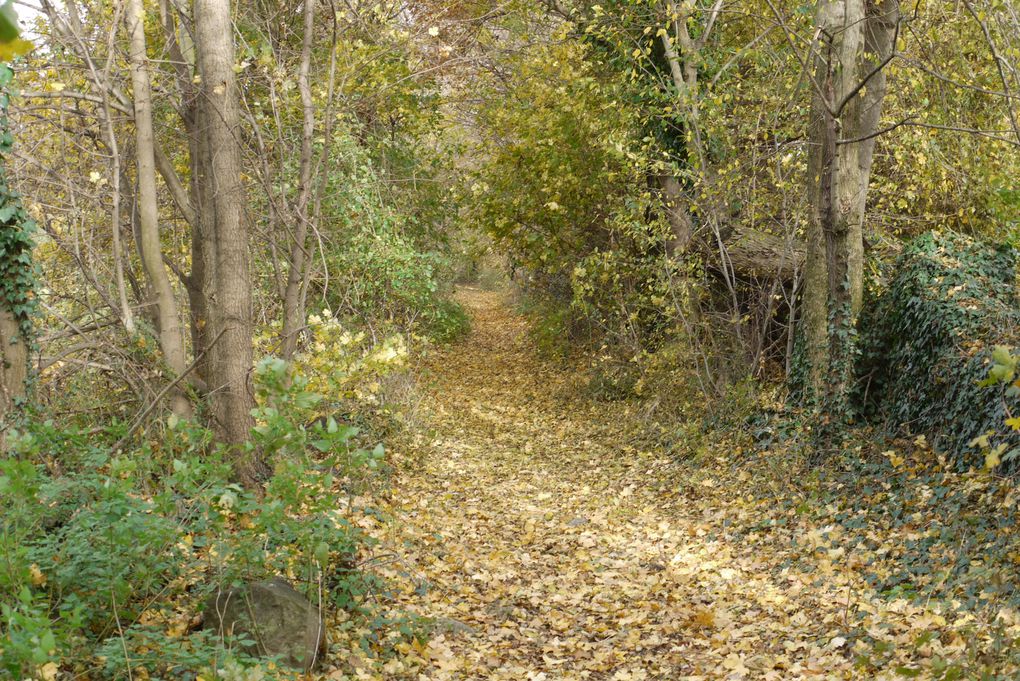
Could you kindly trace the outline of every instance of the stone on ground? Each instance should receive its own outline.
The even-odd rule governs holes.
[[[284,579],[277,577],[269,580],[231,589],[221,589],[211,595],[206,604],[203,628],[217,632],[229,646],[232,640],[249,639],[251,643],[239,647],[250,655],[267,658],[278,658],[284,665],[307,672],[320,661],[325,647],[324,624],[319,608],[310,602]]]

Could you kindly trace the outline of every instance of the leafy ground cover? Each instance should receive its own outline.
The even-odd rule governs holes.
[[[431,357],[426,374],[431,425],[394,453],[398,471],[384,512],[368,528],[394,556],[382,568],[393,590],[386,605],[396,612],[417,612],[432,630],[428,638],[393,635],[397,656],[375,659],[338,639],[358,632],[334,632],[335,647],[349,650],[328,674],[332,678],[500,679],[777,679],[1016,678],[1020,618],[1013,606],[1015,495],[1010,486],[979,471],[960,473],[938,465],[922,439],[870,454],[867,447],[849,447],[842,461],[815,470],[793,444],[797,438],[749,426],[746,433],[719,438],[689,459],[667,453],[633,427],[634,404],[585,399],[582,374],[537,359],[523,319],[513,313],[499,293],[463,290],[460,298],[474,317],[471,336]]]

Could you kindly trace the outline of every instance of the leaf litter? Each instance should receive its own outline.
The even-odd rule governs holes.
[[[879,590],[872,577],[896,561],[898,548],[912,530],[878,524],[852,532],[830,518],[843,508],[818,503],[811,513],[750,490],[751,473],[709,463],[697,468],[627,435],[628,409],[620,403],[597,402],[581,395],[579,372],[542,362],[532,349],[525,320],[513,312],[502,294],[466,289],[459,294],[474,319],[470,337],[430,357],[426,370],[428,425],[394,453],[398,470],[381,519],[368,527],[397,558],[378,568],[392,586],[385,606],[394,613],[414,613],[430,624],[428,637],[390,638],[399,654],[381,661],[354,646],[328,678],[574,680],[972,678],[965,661],[979,665],[1020,633],[1020,619],[1008,600],[986,600],[995,606],[976,610],[949,598],[921,600]],[[1017,678],[1016,669],[996,657],[994,678]],[[340,637],[353,634],[340,624]]]

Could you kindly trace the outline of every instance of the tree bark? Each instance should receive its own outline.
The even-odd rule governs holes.
[[[290,359],[296,347],[299,332],[304,320],[304,311],[302,303],[302,286],[305,276],[308,228],[311,219],[309,208],[312,191],[312,142],[315,124],[314,106],[309,78],[314,25],[315,0],[304,0],[304,32],[298,83],[302,104],[303,122],[300,164],[299,193],[297,207],[297,219],[289,256],[289,267],[284,299],[281,353],[284,359]]]
[[[191,269],[185,280],[189,306],[192,349],[197,362],[193,374],[208,395],[211,378],[209,369],[211,358],[210,312],[207,296],[211,291],[213,265],[212,230],[213,208],[205,209],[205,193],[203,189],[210,180],[204,157],[204,147],[200,139],[204,133],[201,117],[198,89],[194,77],[197,73],[194,43],[184,25],[190,21],[177,1],[160,0],[160,10],[165,42],[173,65],[180,96],[177,108],[187,135],[189,166],[189,183],[187,189],[181,183],[168,158],[157,149],[156,162],[162,176],[175,201],[191,228]]]
[[[661,174],[656,176],[670,229],[670,238],[666,244],[667,255],[672,257],[685,252],[693,236],[693,222],[688,209],[689,197],[685,196],[679,179],[671,174]]]
[[[810,130],[811,149],[808,170],[809,215],[801,326],[805,397],[835,417],[845,416],[851,386],[857,316],[862,303],[863,281],[863,226],[874,146],[886,87],[884,68],[893,57],[899,16],[898,0],[883,0],[867,7],[864,0],[821,0],[816,13],[816,36],[811,80],[813,88]]]
[[[137,202],[139,229],[139,247],[143,268],[155,297],[157,330],[164,359],[176,378],[185,370],[187,362],[184,341],[184,332],[175,295],[162,258],[162,246],[159,232],[155,161],[155,143],[152,120],[152,99],[146,52],[146,41],[144,33],[144,12],[142,0],[127,0],[125,20],[130,39],[130,58],[136,134]],[[179,416],[190,417],[192,413],[190,402],[182,388],[174,388],[170,398],[172,411]]]
[[[228,0],[194,0],[196,59],[200,81],[198,155],[206,173],[199,206],[201,227],[200,243],[205,247],[211,245],[214,252],[204,251],[205,267],[214,264],[206,301],[210,310],[211,334],[219,338],[209,363],[210,396],[216,428],[221,441],[236,447],[247,441],[253,422],[251,414],[253,399],[248,383],[253,361],[251,303],[251,283],[248,258],[248,236],[242,213],[244,196],[242,183],[239,139],[239,101],[234,69],[233,28]],[[237,470],[242,479],[250,485],[255,479],[252,462],[238,462]]]
[[[27,341],[22,335],[21,327],[18,320],[14,314],[0,305],[0,453],[4,448],[4,436],[8,423],[8,417],[27,394],[28,365],[29,346]]]

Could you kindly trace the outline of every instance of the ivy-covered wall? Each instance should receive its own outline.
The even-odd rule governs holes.
[[[1015,345],[1020,335],[1020,315],[1016,287],[1017,252],[1009,246],[992,244],[950,232],[931,232],[911,241],[900,257],[890,286],[867,304],[861,320],[862,352],[858,367],[859,384],[858,403],[865,416],[927,436],[936,447],[954,455],[961,465],[980,464],[979,452],[968,444],[976,437],[993,430],[1003,439],[1018,438],[1004,426],[1007,404],[1003,388],[978,385],[987,377],[994,345]]]

